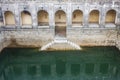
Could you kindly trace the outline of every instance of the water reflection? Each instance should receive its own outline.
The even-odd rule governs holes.
[[[4,49],[0,57],[0,64],[1,62],[0,69],[0,80],[120,80],[120,54],[119,50],[114,47],[84,47],[84,50],[82,51],[53,51],[39,52],[35,49],[22,49],[16,48],[8,49]]]

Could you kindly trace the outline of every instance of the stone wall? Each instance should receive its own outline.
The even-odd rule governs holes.
[[[55,36],[54,35],[54,29],[24,29],[20,30],[4,31],[2,31],[0,36],[2,37],[0,37],[1,43],[0,41],[1,46],[0,47],[1,49],[7,46],[8,47],[36,47],[40,48],[41,46],[45,45],[50,42],[54,40]],[[67,38],[68,40],[80,45],[81,46],[116,46],[120,48],[120,35],[116,34],[118,33],[116,29],[101,29],[95,28],[97,29],[93,28],[89,29],[77,28],[78,29],[74,28],[68,28],[67,31]]]
[[[95,30],[95,28],[87,29],[77,28],[79,29],[68,29],[67,34],[67,38],[71,41],[83,46],[115,46],[117,37],[117,31],[114,29],[100,29],[96,28]]]
[[[118,30],[117,35],[116,45],[119,49],[120,51],[120,26],[118,26]]]
[[[116,46],[120,47],[120,39],[119,30],[116,30],[116,24],[117,26],[120,22],[120,5],[119,7],[120,2],[116,3],[92,3],[70,3],[72,2],[62,4],[60,3],[43,3],[31,2],[27,2],[25,3],[8,3],[10,4],[4,3],[0,3],[0,25],[1,23],[0,28],[1,32],[0,35],[0,39],[1,49],[7,46],[10,47],[40,47],[54,40],[55,38],[55,28],[57,20],[55,18],[55,13],[57,13],[57,11],[61,11],[64,12],[63,16],[61,12],[61,21],[63,21],[63,19],[66,23],[67,31],[67,36],[66,38],[71,41],[83,46]],[[45,11],[48,13],[49,21],[49,27],[39,26],[38,25],[38,21],[37,13],[40,11]],[[73,26],[72,23],[73,12],[75,11],[78,10],[82,12],[83,14],[82,23],[83,21],[82,25],[75,27],[71,27]],[[14,26],[10,25],[6,25],[5,16],[4,12],[9,11],[13,13],[15,20],[15,24]],[[90,13],[95,10],[96,10],[100,13],[99,14],[98,18],[95,17],[95,19],[99,19],[97,26],[92,25],[89,22]],[[108,24],[105,22],[108,10],[109,11],[110,11],[113,10],[117,13],[113,16],[116,18],[112,24],[110,23],[107,28],[106,26]],[[30,13],[31,17],[31,21],[28,21],[28,16],[23,16],[20,14],[24,11],[26,11]],[[30,22],[31,25],[27,26],[21,24],[29,24],[26,22]],[[25,17],[25,18],[23,21],[22,18],[23,17]],[[112,20],[111,15],[110,17],[111,19],[109,20]],[[65,17],[66,15],[66,19]]]
[[[7,48],[10,43],[10,41],[6,41],[4,37],[4,33],[2,32],[0,32],[0,51],[2,51],[6,46]]]
[[[29,30],[25,29],[27,30],[22,30],[16,31],[18,30],[12,31],[6,31],[2,32],[4,33],[4,38],[6,41],[10,41],[10,45],[9,43],[8,47],[40,47],[52,41],[54,37],[53,30],[54,29],[30,29],[32,30],[28,29]]]

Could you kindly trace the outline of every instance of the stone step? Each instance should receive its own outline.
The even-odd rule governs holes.
[[[64,43],[57,43],[53,44],[53,45],[49,47],[49,49],[54,50],[76,50],[76,48],[72,46],[68,45],[70,44]]]
[[[68,50],[73,49],[71,50],[76,49],[81,50],[80,46],[72,42],[67,40],[68,39],[64,39],[60,38],[62,39],[56,39],[53,41],[43,46],[40,50],[47,50],[49,48],[55,50],[53,49],[58,50]]]

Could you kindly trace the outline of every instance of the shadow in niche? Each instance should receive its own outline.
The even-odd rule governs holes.
[[[66,26],[55,26],[55,36],[64,37],[66,37]]]

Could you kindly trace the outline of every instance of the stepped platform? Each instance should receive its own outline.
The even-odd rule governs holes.
[[[81,50],[81,47],[73,42],[70,41],[65,38],[61,37],[57,37],[54,39],[55,40],[43,46],[42,47],[40,50],[48,50],[46,49],[51,50]]]

